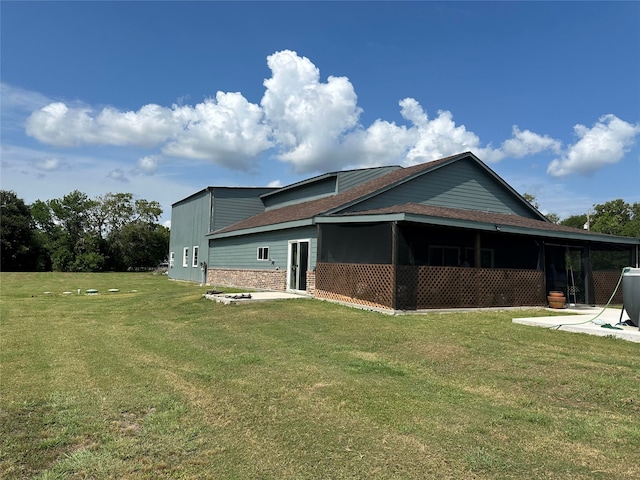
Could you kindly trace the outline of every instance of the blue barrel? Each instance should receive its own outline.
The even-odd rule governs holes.
[[[623,271],[622,285],[623,289],[623,303],[631,322],[636,326],[640,326],[640,268],[626,267]]]

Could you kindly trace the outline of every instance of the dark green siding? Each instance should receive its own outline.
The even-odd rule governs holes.
[[[453,208],[519,215],[530,218],[538,218],[531,210],[510,191],[481,167],[471,160],[463,160],[445,166],[418,177],[350,208],[348,212],[361,211],[409,203],[416,203]]]
[[[215,187],[214,192],[212,215],[212,232],[223,228],[255,215],[264,211],[264,206],[259,195],[273,191],[273,189],[267,188],[263,189],[257,188],[253,189],[239,188],[219,188]]]
[[[282,207],[288,205],[299,203],[335,194],[336,192],[336,176],[329,176],[310,183],[304,183],[299,186],[289,189],[284,190],[275,195],[269,196],[263,199],[266,208],[270,209]]]
[[[201,282],[203,274],[199,265],[203,260],[208,263],[209,253],[207,234],[216,229],[222,228],[261,212],[264,208],[259,196],[274,190],[269,188],[252,188],[210,187],[173,205],[172,210],[170,242],[170,252],[174,253],[175,257],[173,265],[169,267],[169,278]],[[193,267],[193,254],[194,246],[198,246],[198,266]],[[185,246],[189,249],[188,266],[183,266],[183,254]]]
[[[207,259],[207,242],[205,238],[209,228],[210,204],[210,190],[205,190],[190,197],[187,201],[176,204],[172,207],[170,242],[170,252],[174,252],[175,258],[173,265],[168,268],[169,278],[202,282],[202,272],[199,266],[193,268],[193,246],[199,247],[198,263]],[[189,248],[188,263],[187,267],[183,267],[183,252],[185,247]]]
[[[315,226],[301,228],[269,232],[249,235],[211,240],[209,251],[209,265],[213,268],[261,269],[270,270],[277,267],[284,271],[287,267],[288,241],[293,240],[299,240],[310,239],[310,270],[316,267],[317,242],[316,240],[317,230]],[[272,261],[257,260],[257,249],[264,246],[269,247],[269,256]]]
[[[362,184],[398,169],[398,166],[392,166],[388,167],[384,167],[347,171],[338,173],[338,194],[358,185]]]
[[[262,198],[267,209],[279,208],[288,205],[300,203],[328,196],[337,194],[381,176],[399,168],[398,166],[391,166],[389,167],[381,167],[335,172],[309,180],[293,186],[275,194]]]

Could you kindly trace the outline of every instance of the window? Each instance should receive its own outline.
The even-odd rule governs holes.
[[[188,247],[184,247],[183,252],[183,267],[188,267],[188,259],[189,249]]]
[[[173,252],[170,252],[169,267],[173,268],[174,267],[175,259],[175,252],[171,251]]]
[[[457,266],[460,264],[459,259],[459,247],[437,246],[429,246],[429,265],[434,266]]]
[[[269,260],[269,247],[267,246],[265,247],[258,247],[257,252],[257,260]]]
[[[481,251],[481,260],[480,258],[482,268],[492,268],[495,266],[494,255],[494,249],[482,248]],[[466,259],[471,266],[475,266],[475,248],[466,248],[465,251]]]
[[[192,267],[197,267],[198,265],[198,260],[199,246],[193,246],[193,252]]]

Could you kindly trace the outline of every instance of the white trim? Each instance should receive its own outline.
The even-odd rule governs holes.
[[[194,245],[193,247],[192,254],[192,267],[194,267],[194,268],[199,266],[198,263],[199,257],[198,259],[199,253],[199,247],[198,245]]]
[[[183,250],[183,262],[182,266],[184,267],[188,267],[189,263],[188,264],[189,252],[189,247],[184,247]]]
[[[293,289],[291,286],[292,260],[291,256],[292,250],[292,244],[296,243],[299,244],[303,242],[308,242],[307,261],[307,271],[309,270],[310,264],[312,245],[311,238],[306,238],[302,239],[288,240],[287,257],[286,284],[286,289],[291,291],[298,292],[302,292],[305,290],[301,290]]]
[[[257,261],[269,261],[270,257],[269,246],[261,246],[257,247],[257,252],[256,257]],[[266,254],[265,256],[265,252],[266,250]]]

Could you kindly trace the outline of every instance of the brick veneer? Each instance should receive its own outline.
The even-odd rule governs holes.
[[[308,295],[315,296],[315,271],[307,270],[306,279],[306,292]]]
[[[207,272],[207,284],[215,286],[224,286],[269,290],[286,291],[286,271],[282,270],[259,270],[237,269],[209,268]]]

